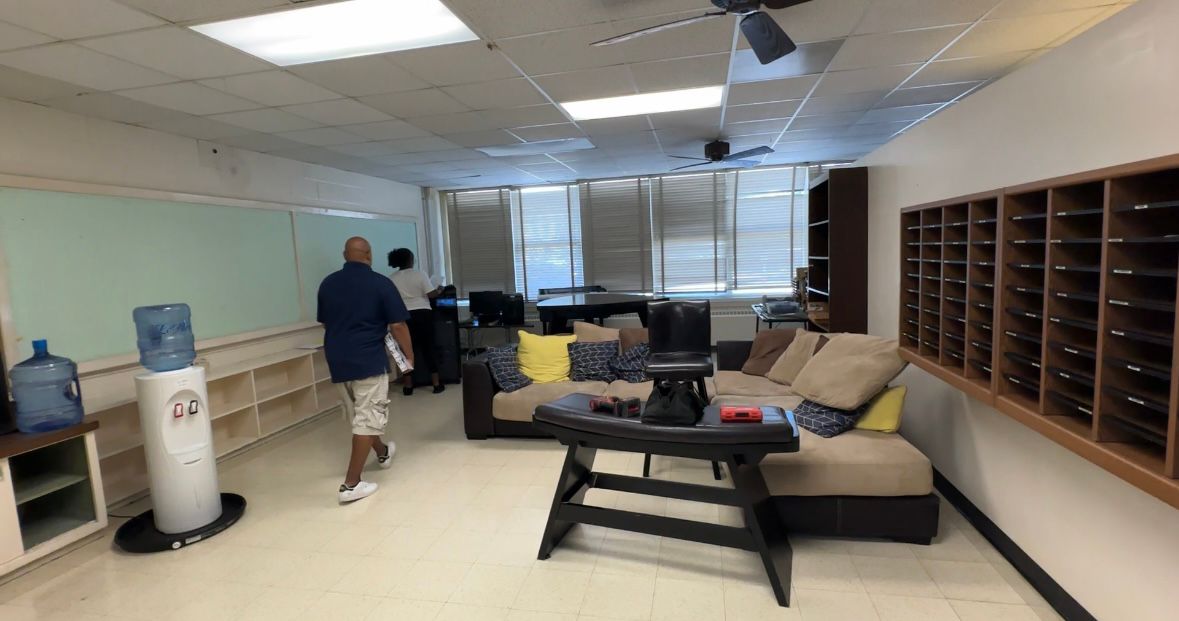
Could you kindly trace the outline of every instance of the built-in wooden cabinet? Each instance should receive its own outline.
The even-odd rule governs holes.
[[[811,314],[809,328],[822,331],[864,333],[867,329],[867,315],[868,171],[865,167],[831,168],[811,184],[808,196],[808,278],[807,303],[827,303],[827,316]]]
[[[1179,507],[1179,352],[1176,342],[1179,269],[1179,160],[1177,156],[1100,170],[907,209],[901,214],[900,339],[903,357],[1175,507]]]

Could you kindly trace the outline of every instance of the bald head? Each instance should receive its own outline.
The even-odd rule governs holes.
[[[352,237],[347,240],[344,249],[344,257],[346,261],[364,263],[371,266],[372,262],[372,256],[371,247],[368,241],[362,237]]]

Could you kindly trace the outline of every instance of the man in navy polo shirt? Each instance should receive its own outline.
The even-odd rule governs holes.
[[[380,440],[387,424],[389,369],[384,339],[387,332],[392,334],[412,365],[413,347],[406,322],[409,314],[396,288],[388,278],[373,271],[371,246],[364,238],[354,237],[347,240],[344,251],[345,264],[342,269],[329,275],[322,281],[318,293],[318,321],[325,326],[325,353],[332,380],[340,393],[345,414],[352,427],[351,457],[344,482],[338,489],[340,503],[358,500],[376,492],[378,484],[360,480],[370,449],[374,452],[381,468],[390,468],[396,444]]]

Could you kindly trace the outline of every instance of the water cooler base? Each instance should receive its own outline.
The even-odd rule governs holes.
[[[178,549],[207,539],[227,529],[239,520],[244,513],[247,501],[239,494],[221,493],[222,514],[219,518],[204,526],[184,533],[169,534],[163,533],[156,529],[152,510],[147,511],[131,519],[119,527],[114,538],[115,543],[126,552],[137,553],[147,553]]]

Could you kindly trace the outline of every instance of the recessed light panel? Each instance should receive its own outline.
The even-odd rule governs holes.
[[[594,149],[596,147],[586,138],[571,138],[552,140],[518,143],[514,144],[482,147],[475,149],[489,156],[496,157],[535,155],[570,152],[571,151]]]
[[[193,30],[275,64],[283,66],[376,54],[476,40],[477,36],[438,0],[348,0],[339,2],[193,26]]]
[[[562,108],[575,120],[589,120],[719,107],[722,103],[724,90],[723,85],[640,94],[561,103]]]

